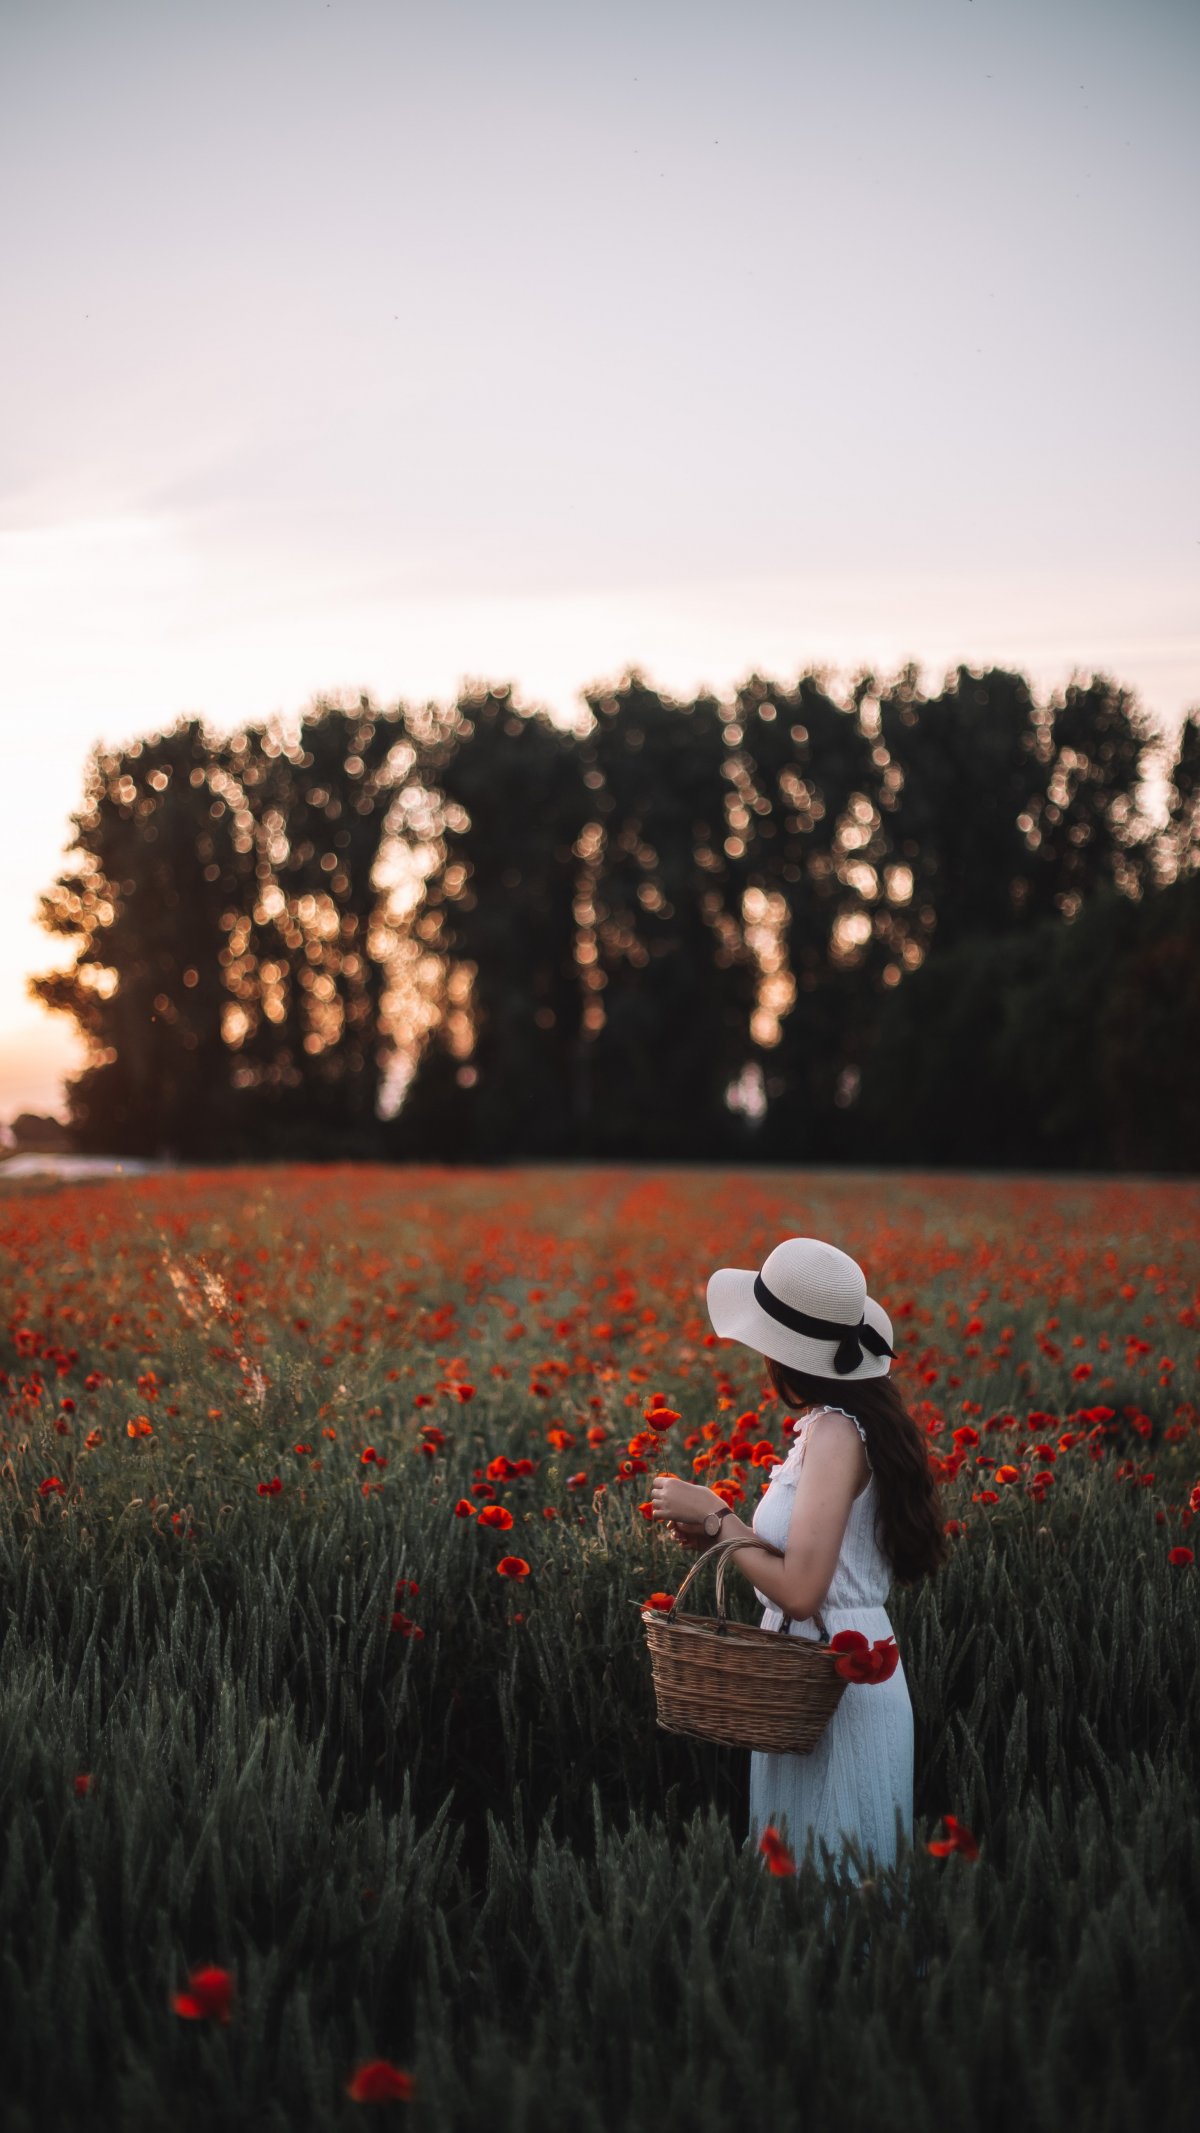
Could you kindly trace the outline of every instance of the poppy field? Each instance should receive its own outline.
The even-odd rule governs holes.
[[[1195,2122],[1200,2026],[1200,1200],[1191,1181],[595,1165],[479,1169],[348,1165],[182,1172],[68,1185],[14,1180],[0,1194],[0,2120],[5,2130],[399,2127],[452,2133],[714,2133],[734,2123],[801,2129],[1182,2128]],[[693,1561],[648,1514],[657,1471],[705,1481],[750,1516],[785,1437],[761,1359],[710,1331],[704,1285],[717,1265],[755,1267],[785,1235],[823,1236],[853,1254],[895,1325],[896,1380],[925,1434],[952,1554],[938,1577],[888,1599],[915,1712],[915,1840],[889,1869],[807,1848],[785,1827],[747,1841],[749,1756],[658,1729],[641,1607],[666,1606]],[[729,1571],[730,1610],[758,1621],[748,1580]],[[716,1611],[712,1572],[702,1564],[685,1604]]]

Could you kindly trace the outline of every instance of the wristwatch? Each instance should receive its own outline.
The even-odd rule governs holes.
[[[733,1506],[725,1505],[722,1509],[713,1511],[706,1515],[702,1523],[705,1534],[711,1538],[715,1538],[719,1535],[722,1520],[731,1513]]]

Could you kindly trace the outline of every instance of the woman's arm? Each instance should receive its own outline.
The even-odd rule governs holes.
[[[710,1545],[719,1546],[733,1539],[746,1539],[754,1543],[753,1547],[739,1548],[727,1558],[751,1583],[767,1596],[768,1601],[797,1619],[804,1619],[812,1611],[809,1607],[802,1610],[792,1604],[790,1596],[792,1590],[786,1553],[782,1558],[776,1550],[765,1547],[753,1530],[734,1513],[722,1519],[719,1538]],[[715,1498],[717,1506],[722,1508],[722,1499]]]
[[[816,1418],[824,1426],[811,1428],[798,1479],[783,1559],[765,1550],[751,1528],[733,1514],[721,1521],[721,1539],[749,1538],[759,1544],[734,1551],[728,1559],[774,1604],[798,1621],[808,1619],[820,1608],[831,1584],[856,1491],[862,1478],[862,1446],[855,1426],[835,1411]]]

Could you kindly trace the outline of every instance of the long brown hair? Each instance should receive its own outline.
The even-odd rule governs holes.
[[[816,1376],[765,1357],[769,1379],[780,1398],[798,1413],[806,1407],[837,1406],[854,1415],[863,1424],[872,1469],[878,1482],[876,1533],[878,1544],[891,1563],[894,1579],[905,1586],[937,1573],[948,1559],[950,1550],[943,1526],[924,1435],[888,1375],[853,1382]]]

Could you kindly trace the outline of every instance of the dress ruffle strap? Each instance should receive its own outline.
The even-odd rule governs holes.
[[[867,1458],[867,1465],[872,1465],[872,1449],[867,1442],[867,1434],[857,1414],[850,1414],[849,1408],[814,1408],[811,1414],[807,1414],[799,1427],[806,1437],[817,1417],[823,1414],[845,1414],[847,1423],[852,1423],[859,1432]],[[804,1441],[797,1430],[797,1445]]]
[[[867,1455],[868,1465],[872,1465],[868,1440],[864,1426],[858,1418],[842,1407],[826,1405],[817,1410],[805,1420],[810,1424],[822,1413],[836,1412],[844,1415],[853,1422],[858,1431]]]

